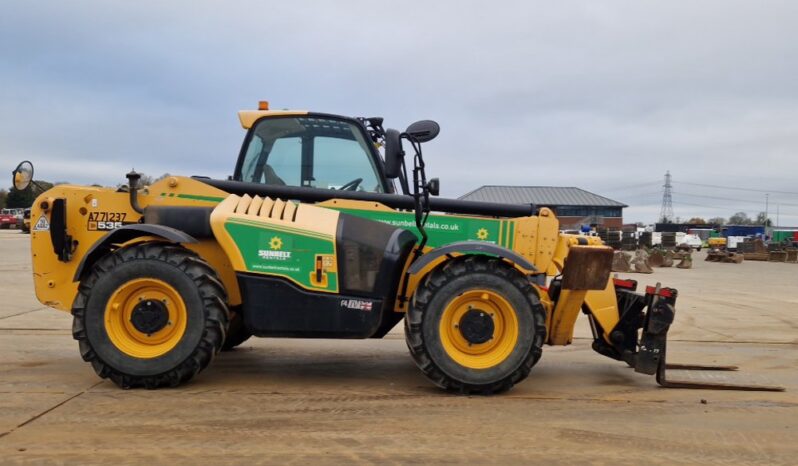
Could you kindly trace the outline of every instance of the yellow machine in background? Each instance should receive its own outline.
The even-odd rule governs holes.
[[[726,247],[727,243],[727,239],[724,237],[712,237],[707,240],[708,247],[718,249],[722,249]]]
[[[247,134],[233,175],[227,180],[170,176],[149,186],[139,186],[140,175],[132,171],[123,190],[59,184],[39,197],[31,210],[32,256],[36,294],[41,303],[73,314],[73,336],[79,343],[81,355],[98,373],[124,388],[174,386],[190,379],[207,366],[219,350],[237,346],[250,337],[381,338],[403,319],[409,351],[419,368],[436,386],[462,393],[497,393],[525,379],[540,357],[543,345],[570,345],[579,311],[586,313],[594,333],[593,349],[656,377],[664,386],[675,386],[665,379],[666,334],[674,317],[676,290],[655,287],[636,294],[636,282],[610,279],[612,251],[597,238],[560,234],[555,212],[545,207],[474,202],[438,198],[439,180],[426,178],[421,146],[439,133],[437,122],[419,121],[403,132],[382,129],[382,118],[353,118],[301,111],[270,111],[267,105],[239,114]],[[13,172],[16,189],[25,189],[33,178],[33,166],[25,161]],[[412,168],[405,157],[404,144],[412,149]],[[385,146],[384,159],[376,149]]]

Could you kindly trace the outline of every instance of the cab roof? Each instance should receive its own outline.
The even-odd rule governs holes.
[[[261,118],[272,116],[300,116],[307,115],[309,112],[305,110],[243,110],[238,112],[238,114],[241,124],[244,129],[250,129],[255,122]]]

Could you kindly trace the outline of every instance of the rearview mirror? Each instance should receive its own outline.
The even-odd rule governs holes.
[[[420,143],[425,143],[435,138],[440,133],[440,127],[437,122],[430,120],[422,120],[414,123],[409,126],[406,131],[406,134],[410,136]]]
[[[33,179],[34,168],[31,162],[27,161],[22,161],[12,173],[13,177],[13,185],[15,190],[22,191],[29,187]]]
[[[388,179],[396,179],[400,174],[402,160],[404,153],[402,149],[400,132],[394,129],[388,129],[385,133],[385,174]]]

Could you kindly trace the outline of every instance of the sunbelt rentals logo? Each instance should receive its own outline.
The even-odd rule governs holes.
[[[273,236],[269,242],[269,249],[260,249],[258,252],[259,258],[266,260],[285,261],[291,259],[291,251],[282,251],[283,245],[283,240],[278,236]]]

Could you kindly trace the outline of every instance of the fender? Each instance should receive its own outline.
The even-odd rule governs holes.
[[[96,242],[84,256],[76,271],[73,281],[77,282],[81,280],[87,270],[90,270],[94,263],[110,251],[112,244],[124,243],[133,239],[144,236],[152,236],[159,237],[174,243],[186,243],[190,244],[199,242],[194,237],[182,231],[167,226],[150,224],[132,224],[120,227],[108,233],[100,240]]]
[[[525,258],[519,254],[511,250],[491,243],[474,241],[461,241],[442,246],[422,255],[419,259],[412,263],[408,270],[409,275],[413,275],[418,273],[435,260],[442,256],[448,255],[454,253],[470,253],[490,255],[496,256],[514,263],[524,269],[534,272],[538,271],[536,267]]]

